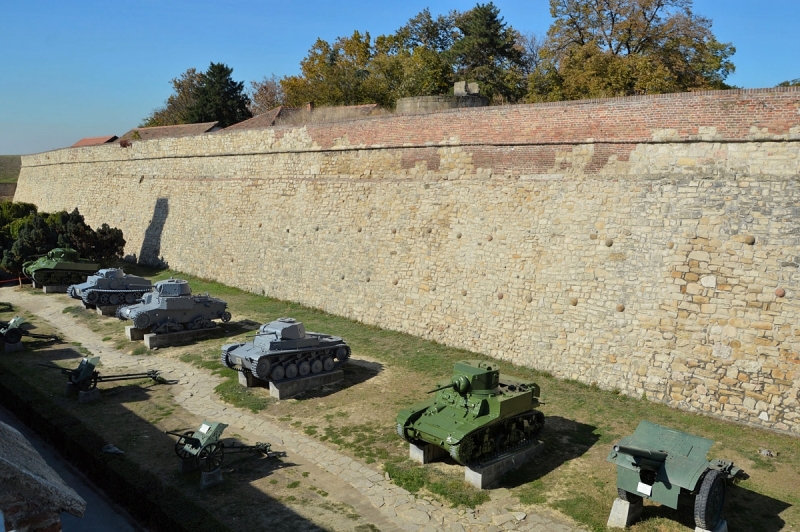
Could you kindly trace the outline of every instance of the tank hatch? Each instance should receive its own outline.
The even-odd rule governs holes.
[[[156,282],[154,289],[161,297],[174,297],[191,295],[191,288],[186,280],[178,279],[169,279],[167,280]]]

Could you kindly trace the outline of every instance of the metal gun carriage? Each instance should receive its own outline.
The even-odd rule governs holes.
[[[90,391],[97,387],[98,382],[106,382],[128,380],[137,380],[145,378],[149,378],[157,383],[166,383],[166,380],[161,377],[159,371],[155,370],[149,370],[145,372],[116,375],[106,376],[101,376],[99,372],[96,368],[99,362],[100,356],[84,357],[76,369],[70,369],[51,364],[38,364],[41,366],[60,370],[62,374],[67,375],[69,384],[73,385],[78,391]]]
[[[346,362],[350,355],[350,348],[342,338],[320,333],[306,332],[304,324],[291,318],[280,318],[260,327],[252,342],[244,343],[235,343],[223,345],[221,359],[224,366],[239,371],[250,371],[257,379],[276,381],[286,381],[302,377],[332,372]]]
[[[204,472],[210,472],[220,467],[226,452],[229,453],[256,452],[268,457],[277,457],[281,453],[271,452],[271,444],[259,442],[252,446],[248,446],[232,443],[221,442],[222,433],[228,425],[223,423],[208,421],[204,420],[197,431],[164,431],[168,434],[179,437],[173,449],[181,460],[193,459],[200,470]]]
[[[153,288],[150,280],[138,276],[127,274],[120,268],[109,268],[99,270],[87,278],[86,282],[69,286],[67,292],[70,297],[82,300],[86,305],[116,306],[124,304],[133,304]]]
[[[131,319],[135,328],[142,329],[150,328],[151,333],[159,334],[184,331],[184,329],[195,330],[213,328],[218,325],[212,320],[219,319],[226,323],[231,319],[231,315],[227,310],[227,303],[223,300],[206,295],[193,295],[188,282],[181,279],[170,279],[156,282],[151,291],[145,294],[137,304],[117,308],[117,317],[123,320]]]
[[[396,419],[398,435],[411,443],[429,443],[448,451],[451,457],[461,464],[469,466],[482,463],[493,458],[536,441],[544,425],[544,415],[534,408],[539,405],[540,390],[538,385],[500,374],[495,363],[471,360],[456,362],[450,383],[439,386],[427,393],[436,393],[435,397],[399,412]]]
[[[636,504],[644,497],[674,509],[678,508],[678,498],[681,493],[695,496],[694,517],[697,527],[713,531],[720,521],[726,495],[726,481],[743,473],[731,461],[706,459],[713,441],[642,420],[633,434],[624,438],[612,448],[606,460],[617,465],[617,487],[619,499]]]
[[[55,248],[42,257],[23,263],[22,273],[39,285],[45,286],[60,285],[68,285],[85,281],[87,276],[99,268],[99,264],[85,259],[81,259],[78,252],[69,248]]]

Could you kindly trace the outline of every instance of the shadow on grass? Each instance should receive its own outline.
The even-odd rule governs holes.
[[[545,426],[540,438],[546,444],[542,453],[517,469],[510,472],[499,481],[499,487],[514,488],[527,484],[535,485],[535,482],[566,463],[583,455],[601,438],[596,432],[598,427],[571,420],[558,416],[547,416]]]

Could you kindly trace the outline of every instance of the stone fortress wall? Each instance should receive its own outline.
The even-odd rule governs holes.
[[[93,227],[104,222],[124,229],[128,252],[143,261],[165,260],[172,268],[278,298],[291,300],[378,326],[403,331],[624,393],[775,430],[800,434],[800,90],[792,88],[708,92],[456,110],[426,115],[379,117],[341,123],[215,133],[201,136],[59,150],[24,157],[15,200],[33,202],[45,211],[79,208]]]

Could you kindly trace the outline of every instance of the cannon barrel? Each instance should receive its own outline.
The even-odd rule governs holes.
[[[42,366],[47,368],[60,370],[63,374],[69,375],[75,372],[75,370],[65,368],[52,364],[38,363],[38,365]]]
[[[427,392],[428,394],[436,392],[442,390],[450,388],[454,388],[456,386],[456,382],[450,382],[452,383],[446,385],[435,388],[434,389]]]
[[[668,453],[664,451],[645,449],[637,447],[616,445],[612,448],[615,452],[627,454],[634,457],[648,459],[658,461],[665,461],[668,455]]]

